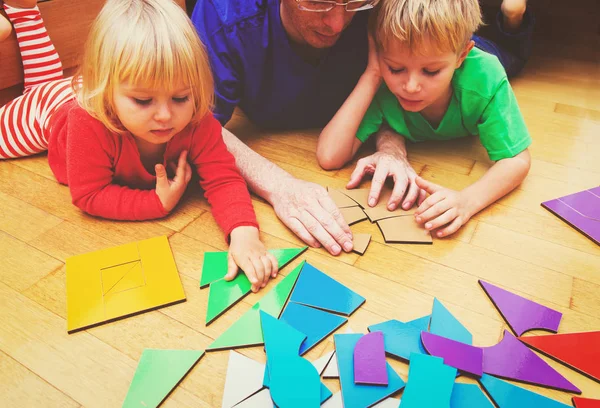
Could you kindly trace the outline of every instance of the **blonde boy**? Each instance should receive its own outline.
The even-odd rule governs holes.
[[[383,0],[372,19],[369,64],[353,92],[320,135],[317,156],[323,168],[340,167],[352,158],[362,143],[386,125],[396,133],[383,147],[378,139],[378,154],[360,160],[347,188],[354,188],[366,172],[375,172],[369,204],[375,204],[385,178],[390,174],[397,182],[387,208],[393,209],[404,198],[402,207],[407,210],[417,201],[416,220],[440,237],[454,233],[475,214],[517,187],[529,172],[530,156],[527,149],[531,140],[499,56],[474,47],[473,34],[481,24],[481,12],[477,0]],[[404,141],[445,140],[477,134],[491,159],[496,162],[480,180],[460,191],[444,188],[418,177],[407,161]],[[529,40],[530,24],[524,34],[519,32],[523,23],[532,21],[525,12],[525,0],[503,4],[499,28],[514,37]],[[399,178],[407,181],[398,184]]]

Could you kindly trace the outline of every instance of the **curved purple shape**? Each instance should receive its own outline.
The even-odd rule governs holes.
[[[505,330],[503,339],[497,344],[493,346],[483,348],[483,371],[484,373],[532,384],[544,386],[555,389],[573,392],[580,394],[580,390],[566,379],[515,337],[510,332]]]
[[[483,374],[483,352],[482,348],[469,345],[427,332],[422,332],[421,337],[424,347],[428,353],[434,356],[443,358],[445,364],[455,368],[463,372],[469,373],[481,377]]]
[[[388,378],[385,354],[383,332],[379,331],[375,331],[362,336],[358,341],[354,349],[354,383],[359,384],[388,385]]]
[[[536,329],[544,329],[556,333],[562,317],[561,313],[486,282],[479,280],[480,284],[508,324],[518,337],[529,330]]]

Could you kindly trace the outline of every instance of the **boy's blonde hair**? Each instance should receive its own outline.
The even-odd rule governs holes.
[[[408,47],[413,54],[423,52],[425,43],[435,49],[432,51],[445,52],[451,51],[460,53],[482,23],[481,11],[478,0],[382,0],[379,5],[371,21],[371,31],[379,48],[385,49],[390,41],[399,41]]]
[[[74,78],[73,84],[79,104],[93,116],[102,122],[109,130],[120,133],[124,130],[115,112],[113,95],[116,84],[124,82],[147,88],[170,91],[180,81],[191,88],[190,98],[194,105],[194,115],[192,121],[196,123],[212,108],[214,88],[212,75],[206,51],[189,19],[183,10],[171,0],[108,0],[92,25],[85,49],[84,56],[79,72]]]

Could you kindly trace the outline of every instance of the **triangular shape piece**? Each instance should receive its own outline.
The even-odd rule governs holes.
[[[290,299],[290,301],[349,316],[365,302],[365,298],[359,295],[348,288],[306,262],[303,268]]]
[[[348,225],[352,225],[359,222],[367,219],[367,217],[363,210],[358,206],[350,207],[340,209],[342,216]]]
[[[354,383],[354,375],[353,354],[356,344],[363,335],[361,334],[335,334],[334,340],[337,357],[338,368],[340,375],[340,382],[343,399],[343,404],[345,408],[362,408],[371,406],[403,388],[405,384],[398,374],[393,370],[389,363],[386,364],[388,379],[388,385],[384,386],[378,386],[358,384]]]
[[[267,389],[263,389],[263,390],[254,395],[235,406],[237,408],[273,408],[274,406],[273,402],[271,398],[270,391]]]
[[[427,332],[421,332],[421,338],[424,347],[429,354],[438,357],[443,358],[445,364],[460,370],[460,371],[480,377],[483,373],[483,349],[459,342]]]
[[[326,367],[322,374],[324,378],[328,379],[332,379],[339,378],[338,366],[337,361],[337,354],[334,352],[330,361]]]
[[[600,245],[600,186],[592,189],[583,191],[556,199],[541,203],[541,205],[553,213],[596,243]]]
[[[330,362],[334,354],[334,350],[333,350],[318,358],[317,360],[313,361],[313,364],[317,370],[320,376],[321,375],[322,375],[327,366]]]
[[[302,344],[300,348],[300,355],[302,355],[328,336],[342,325],[347,322],[346,318],[317,309],[292,302],[289,302],[282,314],[280,319],[308,337]]]
[[[114,294],[143,286],[145,284],[140,260],[138,260],[128,263],[119,265],[101,270],[101,274],[103,294],[105,297]]]
[[[339,209],[343,209],[344,208],[357,206],[358,204],[352,199],[345,194],[344,190],[333,189],[328,187],[328,193],[331,198]]]
[[[261,311],[261,321],[267,357],[267,363],[268,381],[272,399],[277,406],[284,407],[319,407],[323,401],[331,397],[331,392],[323,396],[319,375],[313,365],[307,360],[299,356],[298,351],[306,336],[284,322],[276,319],[270,315]]]
[[[570,406],[551,399],[501,380],[490,375],[484,374],[479,380],[496,405],[500,408],[571,408]]]
[[[555,389],[568,391],[580,394],[580,390],[549,365],[526,346],[513,336],[509,331],[505,330],[503,339],[497,344],[493,346],[483,348],[483,372],[489,374],[504,378],[547,387]]]
[[[530,346],[550,357],[597,381],[600,381],[600,331],[589,332],[571,333],[552,335],[540,336],[520,337],[519,339]]]
[[[357,343],[354,350],[354,381],[358,384],[387,385],[388,381],[383,331],[376,331],[364,335]]]
[[[419,328],[420,330],[425,331],[429,331],[429,328],[431,319],[431,315],[428,315],[409,321],[407,323]]]
[[[480,284],[488,296],[494,304],[504,319],[512,329],[516,336],[520,336],[528,330],[537,329],[547,330],[556,333],[562,317],[562,313],[546,307],[530,300],[486,282],[479,280]]]
[[[360,233],[358,234],[354,234],[353,237],[353,251],[361,255],[363,255],[367,249],[368,246],[371,240],[371,234],[366,234]]]
[[[434,297],[434,302],[430,326],[430,332],[437,335],[460,342],[467,344],[472,344],[472,335],[449,311],[444,305],[435,298]]]
[[[123,404],[123,408],[135,407],[157,407],[164,400],[186,375],[198,361],[204,353],[203,351],[191,350],[175,350],[145,349],[142,354],[125,400]]]
[[[222,279],[212,283],[209,288],[208,300],[206,318],[206,326],[211,323],[222,314],[232,307],[251,291],[251,284],[246,275],[240,272],[233,280],[229,281]]]
[[[400,243],[423,244],[432,244],[433,240],[432,239],[431,233],[422,226],[418,224],[413,216],[403,216],[397,217],[383,219],[376,222],[381,231],[386,243]]]
[[[255,361],[243,355],[230,350],[229,360],[227,370],[225,385],[222,402],[222,408],[230,408],[256,393],[263,388],[263,380],[265,365]]]
[[[573,397],[572,400],[574,404],[575,408],[600,408],[600,400],[594,399],[590,399],[578,397]]]
[[[421,337],[422,328],[408,323],[401,322],[397,320],[388,321],[369,326],[368,331],[382,331],[384,334],[384,343],[386,353],[400,358],[407,361],[410,359],[411,354],[417,353],[422,354],[427,354],[422,344]]]
[[[493,408],[495,407],[478,385],[473,384],[455,383],[452,392],[450,407],[453,408]]]
[[[204,288],[212,283],[224,278],[228,270],[228,251],[220,251],[218,252],[205,252],[204,255],[202,270],[200,281],[200,288]],[[309,247],[300,248],[271,249],[269,252],[274,255],[278,262],[279,269],[283,268],[286,265],[306,250]],[[241,270],[238,274],[244,274]]]
[[[455,368],[448,366],[443,363],[443,359],[423,354],[416,353],[410,356],[410,362],[408,376],[408,382],[401,399],[400,408],[427,407],[449,407],[453,388],[457,372]]]
[[[258,302],[235,322],[208,347],[206,351],[220,350],[241,347],[254,346],[263,344],[263,339],[259,311],[262,310],[275,317],[278,318],[293,289],[297,279],[305,262],[303,262],[286,276]]]

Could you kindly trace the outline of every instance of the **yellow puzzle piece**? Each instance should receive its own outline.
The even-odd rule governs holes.
[[[66,259],[67,291],[67,328],[70,333],[114,320],[161,307],[185,301],[185,296],[167,237],[162,236],[73,257]]]

